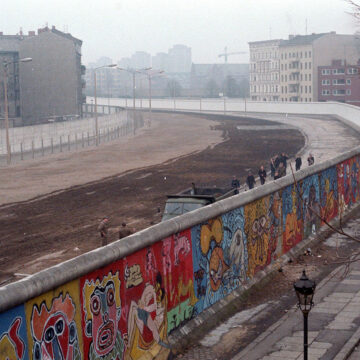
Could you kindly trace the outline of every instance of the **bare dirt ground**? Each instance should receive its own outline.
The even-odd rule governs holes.
[[[159,206],[162,212],[167,194],[179,192],[191,183],[228,186],[234,173],[244,182],[246,171],[251,167],[255,172],[261,164],[267,164],[270,154],[286,151],[292,157],[304,144],[304,138],[298,130],[238,130],[235,126],[269,124],[268,121],[245,118],[228,119],[219,115],[205,115],[198,117],[184,115],[161,114],[155,127],[142,132],[131,141],[106,145],[100,148],[12,167],[1,172],[2,194],[10,193],[0,208],[0,283],[4,284],[18,279],[25,274],[30,274],[98,247],[100,242],[96,229],[103,215],[110,216],[110,241],[116,240],[119,225],[124,221],[137,231],[159,221],[162,215],[156,211]],[[45,196],[48,192],[63,189],[76,184],[83,184]],[[23,201],[38,195],[43,195],[31,200]],[[22,201],[12,204],[4,204],[12,201]]]

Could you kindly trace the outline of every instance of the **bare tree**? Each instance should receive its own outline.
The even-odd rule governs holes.
[[[343,0],[351,6],[352,10],[353,11],[349,12],[352,16],[353,16],[358,20],[360,20],[360,1],[350,0]]]

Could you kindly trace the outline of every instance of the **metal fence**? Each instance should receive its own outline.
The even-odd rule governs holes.
[[[142,112],[121,109],[121,111],[111,113],[107,107],[101,106],[98,111],[104,110],[105,114],[98,113],[98,134],[96,134],[95,118],[91,117],[70,121],[12,128],[9,129],[10,141],[10,163],[15,163],[21,161],[44,157],[59,153],[70,151],[78,151],[85,148],[102,144],[123,137],[131,136],[135,134],[136,130],[144,126],[144,121]],[[7,166],[6,136],[5,129],[0,129],[0,166]]]

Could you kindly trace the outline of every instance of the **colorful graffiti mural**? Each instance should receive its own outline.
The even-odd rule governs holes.
[[[171,236],[80,278],[28,301],[24,304],[0,314],[0,360],[71,360],[94,359],[113,360],[168,359],[171,352],[168,336],[174,331],[236,289],[242,287],[258,272],[287,252],[303,239],[315,233],[327,222],[339,215],[340,210],[360,201],[360,157],[356,156],[257,200]]]

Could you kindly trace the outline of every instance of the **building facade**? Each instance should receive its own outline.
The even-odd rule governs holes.
[[[81,49],[82,41],[66,33],[59,31],[54,27],[50,28],[38,29],[38,34],[31,30],[26,36],[20,31],[20,35],[4,35],[0,32],[0,68],[1,78],[3,80],[4,62],[8,63],[7,70],[7,81],[9,118],[14,123],[25,125],[47,121],[52,118],[62,118],[77,117],[82,115],[82,104],[85,100],[83,93],[85,83],[82,77],[86,70],[81,64]],[[0,119],[4,118],[4,84],[1,80],[0,93]],[[18,61],[23,58],[32,58],[31,62],[23,63]]]
[[[250,54],[250,97],[252,100],[265,101],[279,101],[280,93],[280,79],[279,56],[279,47],[281,40],[270,40],[266,41],[249,42]]]
[[[0,80],[1,78],[0,87],[0,121],[2,122],[5,116],[5,92],[3,80],[4,78],[4,63],[7,63],[7,88],[8,110],[8,115],[12,123],[20,122],[21,112],[20,93],[19,70],[19,46],[24,37],[21,35],[4,35],[0,32]]]
[[[354,35],[342,35],[335,32],[328,33],[290,36],[287,40],[274,40],[249,43],[250,51],[250,95],[252,100],[267,101],[304,102],[319,101],[318,78],[319,75],[318,68],[322,66],[328,66],[333,60],[340,59],[350,64],[357,64],[360,57],[360,39]],[[273,60],[278,61],[279,67],[277,71],[271,66],[272,58],[276,53],[278,57]],[[274,82],[278,75],[279,82]],[[274,47],[269,45],[274,43]],[[273,89],[278,91],[272,92]]]
[[[318,67],[318,101],[337,101],[347,103],[360,106],[360,87],[359,68],[359,64],[354,65],[348,64],[342,60],[333,60],[331,65]]]
[[[38,122],[45,122],[52,118],[64,118],[82,116],[82,104],[84,101],[82,90],[85,84],[81,76],[85,74],[85,69],[81,64],[81,49],[82,41],[75,38],[70,35],[57,30],[53,27],[52,29],[47,28],[39,30],[37,36],[27,36],[20,44],[19,54],[20,58],[32,57],[32,63],[24,64],[20,67],[20,77],[21,99],[22,117],[23,123],[28,124]]]

